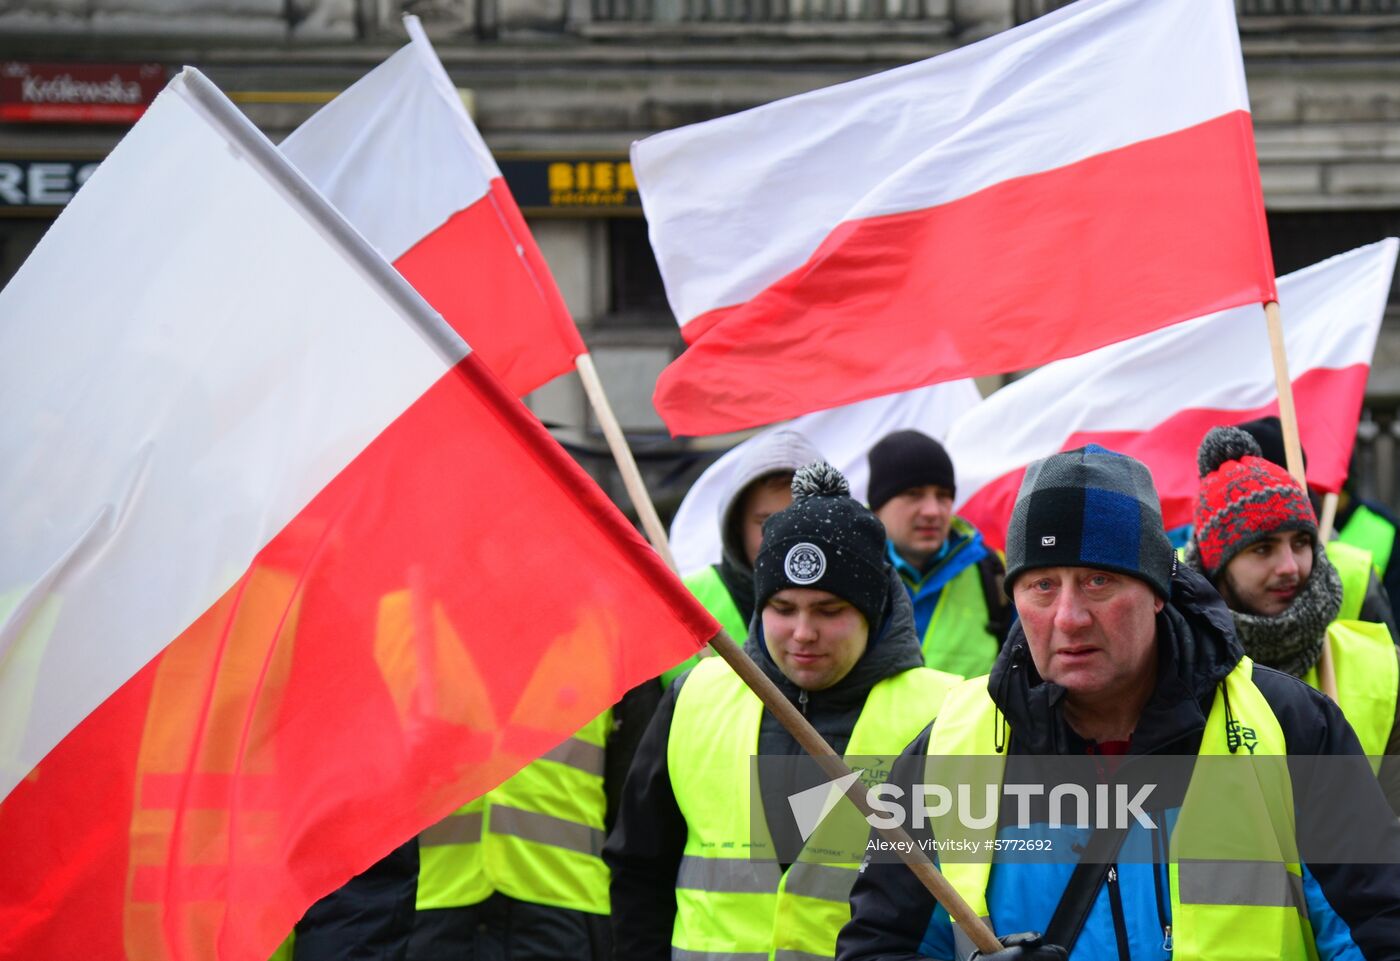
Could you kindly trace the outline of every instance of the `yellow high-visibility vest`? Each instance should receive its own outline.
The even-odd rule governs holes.
[[[482,797],[473,800],[419,835],[420,867],[416,906],[419,910],[470,906],[498,892],[520,901],[598,914],[609,913],[609,872],[601,858],[606,800],[603,783],[606,738],[611,728],[612,712],[610,708],[567,740]]]
[[[1400,660],[1388,629],[1383,623],[1337,620],[1328,626],[1327,635],[1331,650],[1337,689],[1337,702],[1371,760],[1373,769],[1377,769],[1390,737],[1397,711],[1397,693],[1400,689]],[[1321,690],[1317,665],[1301,678],[1315,689]]]
[[[987,629],[990,617],[980,566],[975,563],[962,571],[943,587],[921,642],[926,666],[962,677],[973,677],[988,674],[999,653],[1000,639]]]
[[[697,665],[678,694],[668,745],[668,767],[675,797],[687,824],[687,840],[677,880],[673,951],[689,961],[774,958],[780,961],[833,957],[837,933],[850,917],[848,897],[858,869],[859,851],[848,851],[852,836],[863,850],[868,827],[849,802],[840,803],[807,842],[800,858],[783,873],[774,859],[762,812],[752,812],[750,801],[751,762],[758,749],[762,704],[725,662],[711,658]],[[848,758],[898,754],[936,714],[947,690],[957,678],[925,668],[915,668],[881,681],[872,688],[848,743]],[[842,844],[838,854],[824,846]]]
[[[1396,528],[1388,519],[1364,506],[1359,504],[1346,524],[1338,533],[1338,541],[1353,545],[1369,552],[1380,574],[1384,576],[1389,566],[1396,536]]]
[[[1294,811],[1283,730],[1264,697],[1252,681],[1253,662],[1244,657],[1216,691],[1197,758],[1228,755],[1226,697],[1235,722],[1252,747],[1251,757],[1278,758],[1242,772],[1246,776],[1230,781],[1218,776],[1192,778],[1170,840],[1168,864],[1174,961],[1244,961],[1257,958],[1300,959],[1316,958],[1316,949],[1304,902],[1302,874],[1294,840]],[[931,765],[948,763],[946,758],[979,758],[984,777],[993,766],[988,759],[1000,756],[995,777],[1004,778],[1005,755],[996,750],[994,739],[1002,721],[988,692],[985,677],[965,682],[950,692],[930,735],[928,753]],[[969,862],[945,861],[941,870],[976,915],[996,929],[986,898],[995,859],[979,858]],[[973,834],[950,817],[934,818],[934,834],[941,839]],[[968,957],[973,947],[954,919],[954,934],[959,958]],[[990,838],[994,825],[982,832]]]

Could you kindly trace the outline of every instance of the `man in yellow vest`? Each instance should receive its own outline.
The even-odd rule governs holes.
[[[613,820],[633,753],[661,694],[659,685],[651,680],[628,691],[622,701],[600,714],[573,735],[497,787],[470,802],[419,835],[417,902],[405,961],[453,961],[488,958],[497,961],[605,961],[613,955],[610,947],[608,870],[601,857],[604,838]]]
[[[738,465],[731,493],[721,502],[718,518],[722,550],[721,561],[685,577],[684,583],[736,642],[745,638],[754,613],[753,567],[762,539],[762,525],[769,517],[792,504],[791,482],[794,472],[803,465],[822,460],[821,456],[804,436],[793,430],[782,430],[756,438]],[[699,655],[662,674],[663,684],[668,684],[699,660]]]
[[[1246,653],[1254,661],[1299,677],[1317,689],[1320,685],[1320,659],[1325,645],[1329,648],[1339,703],[1369,756],[1400,754],[1400,726],[1395,722],[1400,690],[1400,655],[1386,626],[1357,618],[1358,611],[1345,611],[1343,581],[1329,557],[1332,548],[1319,545],[1317,524],[1309,497],[1288,472],[1264,457],[1255,437],[1235,427],[1216,427],[1204,437],[1197,457],[1202,479],[1194,519],[1194,536],[1186,551],[1187,562],[1212,582],[1232,610],[1235,629]]]
[[[1009,626],[1009,608],[1002,594],[1003,563],[997,552],[984,543],[980,532],[964,519],[954,516],[952,508],[956,489],[954,467],[944,447],[932,438],[913,430],[900,430],[883,437],[869,452],[868,504],[884,524],[888,536],[887,553],[913,604],[916,634],[920,637],[927,666],[963,676],[978,676],[990,669]]]
[[[1198,573],[1176,565],[1150,474],[1141,462],[1091,445],[1030,464],[1008,526],[1006,583],[1020,616],[990,676],[966,681],[950,691],[936,721],[907,748],[902,763],[926,780],[901,784],[907,797],[956,772],[981,771],[989,802],[931,811],[933,840],[980,842],[971,856],[940,853],[943,875],[1003,942],[996,961],[1137,958],[1172,959],[1393,958],[1400,940],[1400,828],[1365,762],[1355,735],[1334,703],[1295,678],[1246,658],[1220,597]],[[838,940],[838,961],[971,958],[972,942],[903,864],[870,856],[851,892],[852,918]],[[1058,808],[1046,771],[1068,769],[1085,766],[1104,800]],[[1124,788],[1165,765],[1185,772],[1172,787],[1119,799],[1116,817],[1109,787]],[[1328,755],[1330,780],[1295,778],[1285,765],[1300,755]],[[1314,862],[1297,854],[1306,839],[1306,850],[1335,856]],[[1362,837],[1368,856],[1347,861]]]
[[[615,957],[632,960],[831,957],[838,929],[849,916],[847,896],[864,843],[863,821],[849,859],[819,857],[796,824],[786,799],[795,792],[784,760],[803,752],[724,661],[709,657],[670,686],[639,747],[624,791],[618,822],[603,851],[610,869]],[[850,756],[893,755],[934,715],[953,677],[924,668],[907,598],[884,558],[884,530],[878,519],[849,495],[845,478],[827,464],[799,469],[792,483],[794,503],[767,520],[755,566],[755,617],[746,651],[837,751]],[[751,794],[751,766],[754,756],[777,763],[759,765]]]

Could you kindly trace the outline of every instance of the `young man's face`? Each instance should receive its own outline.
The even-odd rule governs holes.
[[[1156,615],[1165,603],[1142,581],[1124,574],[1085,567],[1053,567],[1028,570],[1018,577],[1013,588],[1013,598],[1026,634],[1032,659],[1041,677],[1065,687],[1072,697],[1084,702],[1104,702],[1131,697],[1150,690],[1156,679]]]
[[[1231,559],[1222,572],[1217,587],[1232,610],[1272,617],[1286,612],[1312,573],[1314,553],[1314,537],[1305,530],[1275,533],[1243,549]]]
[[[748,564],[752,567],[761,546],[763,534],[762,525],[771,515],[787,508],[792,502],[791,484],[793,475],[789,473],[766,476],[754,482],[744,494],[738,513],[743,546]]]
[[[865,652],[868,642],[869,628],[864,615],[847,601],[830,592],[808,588],[787,588],[774,594],[762,610],[762,622],[767,650],[783,674],[804,690],[817,691],[829,688],[847,675]]]
[[[888,538],[903,559],[915,567],[921,567],[940,550],[947,537],[953,513],[953,491],[938,485],[925,485],[905,489],[885,503],[875,513],[885,526]]]

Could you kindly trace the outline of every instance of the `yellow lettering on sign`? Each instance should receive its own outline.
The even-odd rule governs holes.
[[[563,162],[549,163],[547,176],[550,191],[565,190],[570,190],[575,187],[575,183],[572,165]]]
[[[558,207],[579,207],[622,206],[626,204],[627,195],[623,191],[576,190],[572,191],[552,191],[550,197],[550,205]]]
[[[585,162],[581,162],[575,165],[576,187],[581,190],[587,190],[592,187],[591,170],[591,164]]]
[[[631,163],[629,162],[622,162],[617,165],[617,185],[619,189],[630,191],[636,191],[637,187]]]
[[[593,165],[593,188],[602,191],[609,191],[614,189],[615,183],[615,171],[616,165],[612,162],[598,162]]]

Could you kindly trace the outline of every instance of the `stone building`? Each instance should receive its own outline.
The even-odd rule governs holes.
[[[892,67],[964,45],[1065,4],[1056,0],[0,0],[0,282],[8,279],[85,175],[123,133],[123,122],[60,122],[16,102],[15,85],[63,84],[62,76],[157,84],[183,64],[197,65],[276,141],[404,42],[400,13],[419,14],[520,201],[587,341],[664,513],[725,438],[698,443],[669,440],[649,402],[655,377],[681,346],[652,258],[626,158],[629,143],[647,134]],[[1237,0],[1276,266],[1280,274],[1400,230],[1400,0]],[[1364,492],[1400,502],[1400,296],[1395,294],[1378,349],[1354,472]],[[623,497],[576,379],[570,374],[528,399],[536,411],[617,497]]]

